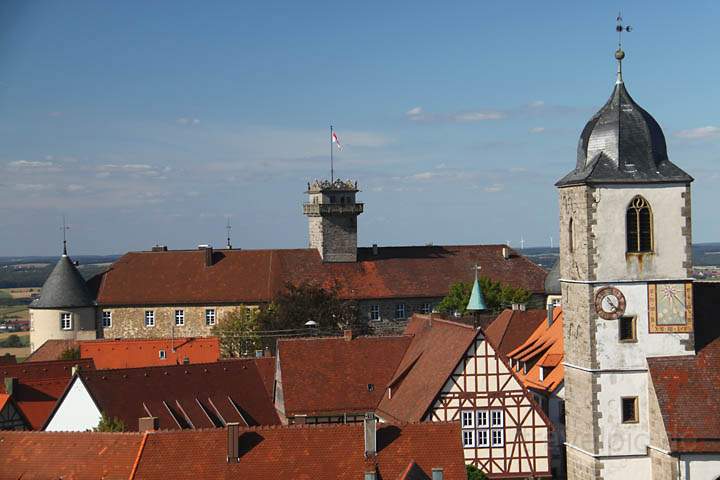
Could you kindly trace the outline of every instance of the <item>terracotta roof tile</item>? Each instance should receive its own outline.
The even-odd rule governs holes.
[[[323,263],[315,249],[242,250],[214,251],[212,267],[205,267],[203,251],[132,252],[117,260],[109,270],[90,283],[99,284],[97,301],[102,305],[244,303],[269,302],[281,291],[286,283],[299,284],[305,282],[315,283],[329,287],[337,283],[342,287],[341,296],[348,299],[443,297],[451,284],[460,281],[472,281],[472,265],[482,265],[483,273],[492,279],[537,293],[543,293],[546,271],[526,258],[513,252],[508,260],[502,257],[503,244],[461,246],[382,247],[375,256],[370,248],[358,248],[358,261],[350,263]]]
[[[421,420],[434,399],[478,333],[476,329],[468,325],[438,318],[428,315],[413,315],[404,332],[413,339],[395,370],[390,387],[392,391],[392,396],[384,395],[377,408],[381,416],[387,416],[398,421],[416,422]]]
[[[359,337],[348,340],[342,337],[279,340],[278,345],[278,356],[280,364],[285,413],[289,416],[301,414],[310,415],[324,413],[373,411],[383,396],[385,389],[411,340],[409,336]]]
[[[79,342],[81,358],[92,358],[97,369],[133,368],[155,366],[164,366],[176,364],[183,364],[185,358],[189,358],[189,363],[206,363],[219,361],[220,355],[219,339],[215,337],[202,337],[190,338],[132,339],[110,340],[91,340]],[[161,359],[159,353],[162,349],[167,357]]]
[[[80,377],[101,411],[111,417],[116,417],[123,421],[127,429],[138,429],[138,418],[150,415],[159,417],[160,428],[164,429],[212,427],[212,423],[198,401],[205,407],[211,407],[211,402],[220,411],[210,410],[210,415],[220,415],[225,422],[246,422],[250,425],[270,425],[279,423],[278,417],[254,359],[244,359],[231,362],[222,362],[161,367],[107,370],[81,373]]]
[[[58,360],[64,351],[73,348],[77,348],[78,344],[78,340],[51,340],[46,341],[38,348],[29,355],[25,360],[25,362],[51,361]]]
[[[506,309],[485,329],[485,334],[497,347],[499,353],[505,356],[511,351],[515,349],[527,340],[528,338],[546,318],[546,310],[537,309],[525,310],[527,311]]]
[[[228,463],[226,456],[227,435],[226,430],[158,432],[149,434],[134,478],[148,480],[172,478],[196,480],[200,478],[215,479],[228,478],[259,479],[284,478],[292,479],[335,480],[341,478],[362,478],[365,472],[376,470],[379,478],[398,479],[413,461],[426,478],[430,478],[432,468],[443,467],[445,480],[463,480],[467,479],[460,440],[459,424],[427,422],[420,424],[394,425],[380,424],[377,435],[378,453],[374,460],[366,460],[364,454],[363,424],[301,426],[241,429],[239,438],[241,457],[237,463]]]
[[[96,480],[101,478],[111,480],[127,479],[130,475],[133,463],[137,455],[142,438],[140,434],[48,432],[24,432],[0,431],[0,478],[7,479],[40,480],[61,478],[71,480]]]

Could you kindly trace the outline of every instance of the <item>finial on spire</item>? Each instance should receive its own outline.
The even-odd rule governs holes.
[[[625,57],[625,53],[622,49],[622,32],[628,32],[628,33],[632,31],[632,27],[628,25],[626,27],[623,23],[621,12],[619,12],[616,21],[616,30],[618,34],[618,48],[615,53],[615,57],[618,62],[617,79],[616,83],[623,83],[622,74],[622,61]]]
[[[227,219],[227,224],[226,228],[227,232],[227,244],[226,246],[228,250],[232,250],[231,237],[231,229],[232,229],[230,221],[230,216],[228,216]]]
[[[63,243],[63,256],[67,256],[67,244],[66,231],[70,229],[70,228],[66,223],[66,217],[64,214],[62,217],[62,221]]]

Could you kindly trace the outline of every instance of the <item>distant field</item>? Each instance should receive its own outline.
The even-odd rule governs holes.
[[[28,305],[20,305],[6,306],[0,305],[0,319],[9,318],[18,318],[26,320],[29,319]]]
[[[30,353],[30,347],[10,348],[0,348],[0,355],[10,354],[16,356],[18,361],[24,360]],[[10,333],[0,333],[0,340],[4,340],[11,335],[16,335],[22,338],[27,337],[29,338],[29,332],[14,332]]]
[[[6,288],[0,289],[0,300],[5,299],[27,299],[32,297],[32,294],[39,294],[42,287],[25,287],[23,288]]]

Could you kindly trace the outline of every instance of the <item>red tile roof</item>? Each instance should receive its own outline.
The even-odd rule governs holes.
[[[241,250],[214,251],[212,267],[205,267],[203,251],[130,252],[122,257],[106,272],[91,282],[98,287],[97,300],[102,305],[248,303],[269,302],[281,292],[286,283],[298,284],[308,282],[330,287],[337,282],[342,288],[340,294],[345,299],[443,297],[451,284],[460,281],[472,281],[472,268],[476,263],[482,266],[483,274],[495,280],[536,293],[543,293],[546,272],[530,260],[512,251],[509,260],[502,257],[503,245],[460,246],[382,247],[375,256],[370,248],[358,248],[358,261],[351,263],[323,263],[316,249]]]
[[[14,355],[7,353],[5,354],[0,356],[0,365],[7,364],[16,364],[17,362],[15,355]]]
[[[44,480],[48,479],[89,480],[105,479],[112,480],[128,479],[142,440],[142,434],[47,432],[30,432],[0,431],[0,479]]]
[[[72,375],[72,366],[79,365],[85,372],[95,369],[91,360],[84,360],[35,362],[0,366],[0,376],[4,378],[11,377],[16,379],[13,389],[12,397],[21,413],[30,423],[32,429],[37,430],[43,426],[55,406],[57,400],[64,392]],[[0,393],[6,393],[4,382],[0,387]]]
[[[393,377],[385,386],[391,388],[392,394],[390,398],[385,393],[377,408],[381,416],[401,421],[417,422],[422,420],[424,415],[462,357],[478,334],[478,330],[468,325],[425,315],[414,315],[409,322],[404,333],[413,339],[394,372]]]
[[[285,415],[312,415],[332,413],[373,411],[384,394],[386,387],[411,340],[410,336],[388,336],[384,337],[359,337],[348,340],[342,337],[279,340],[277,350],[280,365]]]
[[[227,434],[225,430],[199,431],[155,432],[149,434],[134,478],[148,480],[172,478],[182,480],[238,478],[247,479],[295,479],[336,480],[342,478],[362,478],[366,471],[376,471],[379,478],[391,480],[402,478],[430,478],[433,468],[443,468],[445,480],[467,480],[458,423],[427,422],[420,424],[392,425],[380,424],[377,432],[378,452],[375,459],[366,460],[364,454],[363,424],[297,426],[244,429],[240,431],[240,460],[236,463],[228,463],[226,456]],[[412,461],[425,476],[401,477]]]
[[[65,350],[78,348],[78,340],[54,340],[47,340],[38,348],[29,355],[25,360],[25,362],[51,361],[59,359],[61,355]]]
[[[280,422],[260,373],[255,359],[240,359],[230,362],[225,362],[128,369],[102,370],[81,373],[80,377],[100,410],[110,417],[116,417],[123,421],[126,429],[137,430],[139,417],[158,416],[160,429],[197,428],[211,428],[227,422],[238,422],[251,425],[272,425]]]
[[[10,400],[10,395],[6,394],[0,394],[0,413],[5,406]]]
[[[219,361],[220,355],[219,338],[215,337],[181,338],[102,340],[79,341],[80,352],[81,358],[92,358],[97,369],[138,368],[136,367],[164,366],[176,364],[183,364],[185,358],[189,358],[189,363],[206,363]],[[161,349],[165,352],[166,358],[161,360],[159,353]]]
[[[525,387],[550,393],[560,386],[564,380],[564,368],[562,364],[564,356],[563,319],[563,313],[561,308],[555,308],[553,312],[553,321],[550,326],[546,321],[541,322],[524,343],[506,354],[509,358],[530,362],[537,357],[537,361],[525,373],[523,369],[515,369],[516,376],[523,382]],[[540,368],[544,368],[542,380],[540,373]]]
[[[531,334],[542,322],[546,320],[546,310],[539,309],[525,310],[527,311],[507,309],[502,312],[497,317],[489,326],[484,329],[486,335],[497,348],[497,352],[505,356],[510,352],[526,341]]]

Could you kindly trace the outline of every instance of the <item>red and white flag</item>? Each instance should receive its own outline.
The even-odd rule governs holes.
[[[333,131],[332,134],[332,138],[331,136],[332,143],[336,144],[338,149],[342,151],[343,147],[339,141],[337,134]]]

